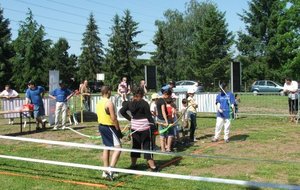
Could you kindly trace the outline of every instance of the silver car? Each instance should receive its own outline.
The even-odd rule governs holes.
[[[263,92],[279,92],[281,95],[283,92],[283,86],[282,86],[275,82],[270,80],[260,80],[256,81],[252,84],[251,89],[250,91],[256,94]]]
[[[196,81],[186,80],[180,80],[182,81],[177,81],[175,84],[175,88],[173,88],[173,92],[176,93],[185,92],[189,91],[187,90],[191,88],[196,88],[198,84]],[[195,91],[198,92],[198,91],[199,90]]]

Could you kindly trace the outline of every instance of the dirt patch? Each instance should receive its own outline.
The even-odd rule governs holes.
[[[219,165],[215,165],[212,167],[207,168],[195,169],[191,171],[191,175],[199,176],[203,176],[203,174],[213,174],[214,176],[221,177],[228,177],[241,175],[245,176],[244,175],[249,176],[256,171],[256,167],[251,164],[242,165],[242,167],[240,164],[236,164],[232,163],[233,164]]]

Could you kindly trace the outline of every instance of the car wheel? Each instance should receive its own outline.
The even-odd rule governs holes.
[[[254,89],[253,94],[255,97],[258,93],[258,91],[256,90],[255,91]]]

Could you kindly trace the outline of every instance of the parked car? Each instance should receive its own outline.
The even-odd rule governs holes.
[[[182,81],[177,81],[175,84],[175,88],[173,88],[173,92],[175,93],[184,92],[188,92],[186,91],[190,88],[196,88],[197,84],[197,82],[196,81],[186,80],[180,80]],[[196,93],[199,92],[199,88],[197,88]]]
[[[279,92],[282,96],[283,94],[283,86],[282,86],[275,82],[270,80],[260,80],[256,81],[252,84],[251,89],[250,91],[254,93],[255,94],[257,94],[261,92]]]

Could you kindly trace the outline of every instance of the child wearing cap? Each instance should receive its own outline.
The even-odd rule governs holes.
[[[150,111],[154,120],[155,125],[154,127],[156,130],[156,132],[158,127],[156,126],[157,114],[158,114],[157,112],[157,108],[156,104],[159,97],[160,96],[156,93],[154,93],[151,95],[150,110]],[[152,136],[152,140],[154,147],[154,149],[158,149],[156,143],[156,136],[154,133]],[[152,132],[155,133],[155,131]]]
[[[196,121],[197,113],[196,109],[198,106],[194,98],[194,94],[195,92],[193,88],[189,88],[191,89],[188,89],[187,94],[188,109],[188,113],[190,120],[190,142],[195,142],[197,141],[194,135],[197,125]]]

